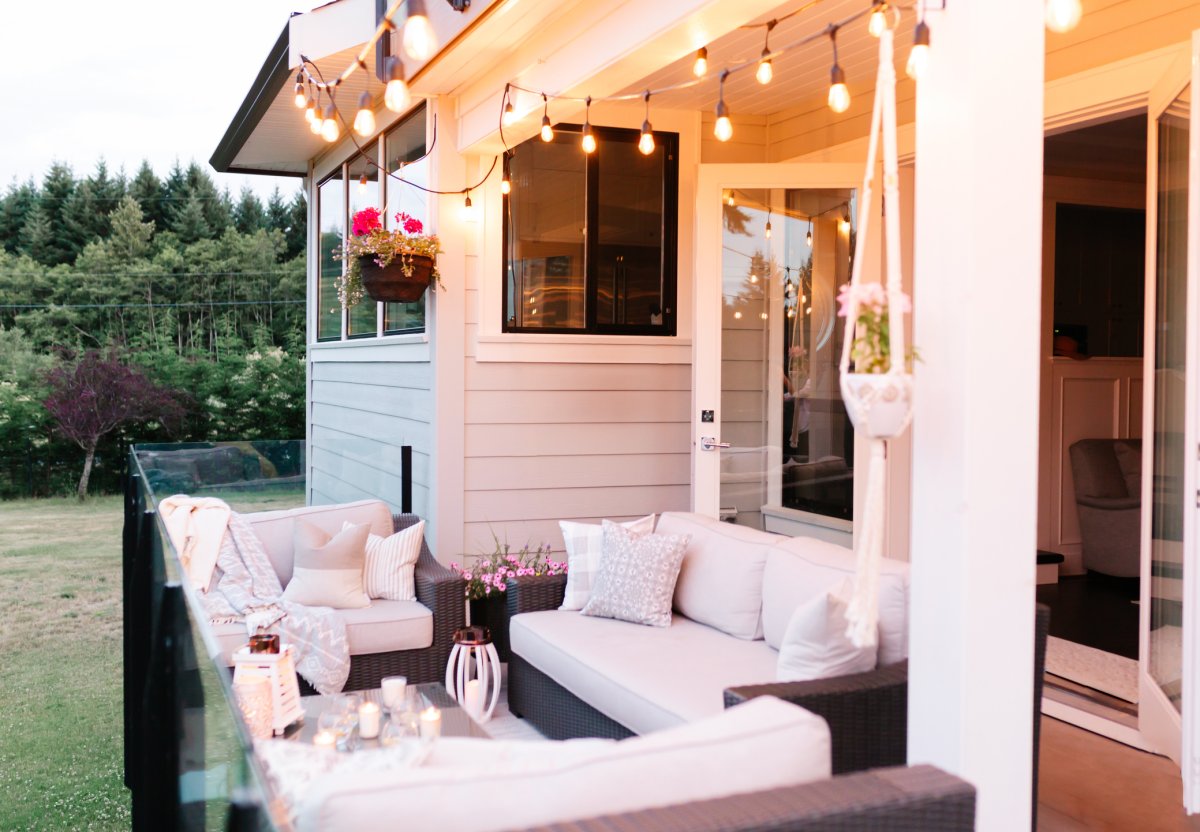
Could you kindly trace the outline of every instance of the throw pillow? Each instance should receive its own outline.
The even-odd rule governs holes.
[[[364,573],[364,588],[369,598],[402,601],[416,600],[415,585],[415,566],[421,552],[425,522],[422,520],[385,538],[370,532],[367,537]],[[343,531],[353,525],[347,521],[343,525]]]
[[[284,600],[308,606],[323,606],[338,609],[362,608],[370,605],[370,599],[363,589],[363,570],[365,559],[365,550],[369,529],[367,524],[351,525],[332,537],[314,525],[297,518],[294,529],[294,574],[282,596]]]
[[[600,563],[602,547],[602,525],[565,521],[560,521],[568,561],[567,580],[561,610],[582,610],[590,598],[595,576]],[[639,519],[619,524],[637,535],[648,534],[654,530],[655,515],[651,514]]]
[[[877,646],[856,648],[847,634],[846,610],[852,593],[853,582],[848,577],[826,592],[818,595],[799,605],[792,615],[780,647],[777,663],[777,680],[782,681],[804,681],[835,677],[872,670],[876,667]]]
[[[605,520],[602,529],[603,539],[602,554],[591,597],[581,612],[585,615],[617,619],[657,627],[670,627],[673,593],[690,535],[636,534],[615,523]]]

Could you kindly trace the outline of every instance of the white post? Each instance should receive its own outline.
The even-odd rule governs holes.
[[[978,790],[977,828],[983,832],[1010,832],[1031,828],[1033,644],[1038,445],[1044,42],[1042,0],[949,1],[945,10],[928,14],[933,41],[927,75],[918,85],[916,132],[915,343],[922,358],[916,369],[913,461],[911,647],[909,694],[908,758],[911,763],[933,763],[970,781]]]

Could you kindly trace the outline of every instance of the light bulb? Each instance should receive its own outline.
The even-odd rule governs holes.
[[[787,317],[791,318],[795,316],[795,309],[793,308],[789,308],[787,312]]]
[[[828,105],[836,113],[843,113],[850,107],[850,94],[846,85],[844,72],[836,63],[831,70],[831,84],[828,95]]]
[[[765,312],[761,312],[763,313],[760,313],[760,318],[763,320],[767,320],[768,316],[769,315]]]
[[[735,319],[741,319],[742,315],[741,311],[735,311],[734,316]]]
[[[360,194],[366,194],[368,187],[368,179],[365,173],[360,176],[358,186]]]
[[[306,121],[311,125],[316,118],[315,106],[310,97],[306,102],[305,117]]]
[[[363,137],[370,137],[376,131],[376,120],[372,108],[371,95],[364,91],[360,97],[353,128],[357,134]]]
[[[885,7],[881,6],[877,6],[872,12],[869,18],[868,29],[870,35],[874,37],[879,38],[887,27]]]
[[[511,181],[507,173],[502,179],[500,185],[500,189],[502,194],[506,195],[510,194],[511,190]]]
[[[295,94],[294,103],[297,108],[302,108],[306,107],[308,103],[308,99],[303,86],[301,83],[296,83],[295,88]]]
[[[477,209],[472,203],[469,193],[465,196],[465,200],[460,212],[462,220],[466,222],[477,222],[478,218],[477,213]]]
[[[1046,0],[1045,9],[1045,24],[1047,28],[1056,33],[1065,33],[1075,28],[1080,22],[1083,12],[1081,0]]]
[[[437,50],[437,40],[425,11],[424,0],[408,0],[408,17],[404,25],[403,34],[403,43],[406,53],[413,59],[417,61],[425,61],[431,58]]]
[[[719,141],[724,142],[729,141],[733,134],[732,124],[724,101],[722,97],[718,103],[716,110],[716,121],[714,125],[714,135]]]
[[[638,145],[640,152],[644,155],[650,155],[654,152],[655,144],[649,121],[644,121],[641,134]]]
[[[811,225],[806,235],[806,244],[810,249],[813,244],[813,235]]]
[[[388,110],[398,113],[404,112],[411,106],[411,95],[405,77],[404,66],[399,57],[389,56],[385,64],[385,76],[387,80],[385,90],[384,103]]]
[[[924,76],[928,64],[930,48],[930,32],[928,26],[923,21],[918,23],[914,32],[914,42],[907,61],[906,68],[907,75],[914,80],[918,80]]]
[[[551,142],[554,137],[554,133],[548,115],[544,115],[540,133],[541,139],[545,142]]]
[[[727,194],[726,202],[729,207],[736,207],[736,200],[733,192],[731,191]]]
[[[766,85],[773,79],[773,73],[772,62],[768,56],[769,52],[765,49],[756,72],[756,78],[760,84]]]
[[[693,68],[693,74],[697,77],[703,77],[707,72],[708,68],[707,51],[707,47],[701,47],[696,53]]]
[[[310,121],[310,131],[316,135],[320,135],[322,131],[323,121],[323,117],[314,113],[314,115]]]
[[[597,148],[597,143],[591,127],[589,123],[585,122],[583,129],[581,144],[582,150],[587,154],[593,153]]]
[[[752,284],[757,284],[758,280],[757,274],[751,273],[748,281]]]
[[[770,221],[766,223],[764,235],[766,239],[771,239],[772,235],[772,227]]]
[[[324,140],[331,143],[337,141],[340,135],[340,129],[335,114],[334,108],[332,104],[327,104],[325,108],[323,121],[321,127],[321,135]]]
[[[511,102],[507,102],[503,111],[502,122],[504,126],[511,126],[516,120],[516,116],[515,111]]]

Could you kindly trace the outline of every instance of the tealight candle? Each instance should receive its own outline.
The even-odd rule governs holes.
[[[378,704],[368,701],[360,705],[358,709],[359,730],[360,736],[364,739],[373,739],[377,737],[380,729],[381,710]]]
[[[317,747],[324,748],[331,750],[336,750],[336,736],[332,731],[326,730],[321,730],[316,733],[313,738],[313,745]]]
[[[480,679],[472,679],[466,682],[464,693],[464,708],[471,717],[478,719],[481,713],[482,697],[482,687]]]
[[[420,713],[420,736],[423,738],[432,739],[440,736],[442,718],[441,711],[435,707],[431,706]]]
[[[407,678],[403,676],[390,676],[382,679],[381,683],[383,703],[391,710],[397,710],[403,706],[407,687]]]

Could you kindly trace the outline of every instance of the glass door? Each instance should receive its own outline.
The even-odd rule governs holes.
[[[1147,259],[1147,293],[1146,412],[1146,447],[1142,492],[1143,532],[1140,611],[1139,730],[1151,745],[1183,766],[1185,804],[1191,812],[1198,808],[1200,768],[1192,735],[1196,733],[1194,640],[1196,593],[1197,470],[1200,453],[1198,422],[1200,294],[1198,290],[1197,245],[1200,240],[1200,221],[1197,159],[1199,144],[1192,101],[1199,68],[1194,45],[1192,61],[1182,61],[1151,91],[1148,126]]]
[[[838,368],[844,321],[837,316],[839,287],[849,281],[861,167],[849,166],[759,165],[701,166],[697,290],[696,437],[696,510],[742,525],[795,533],[801,530],[848,546],[851,542],[855,487],[855,435],[840,398]]]

